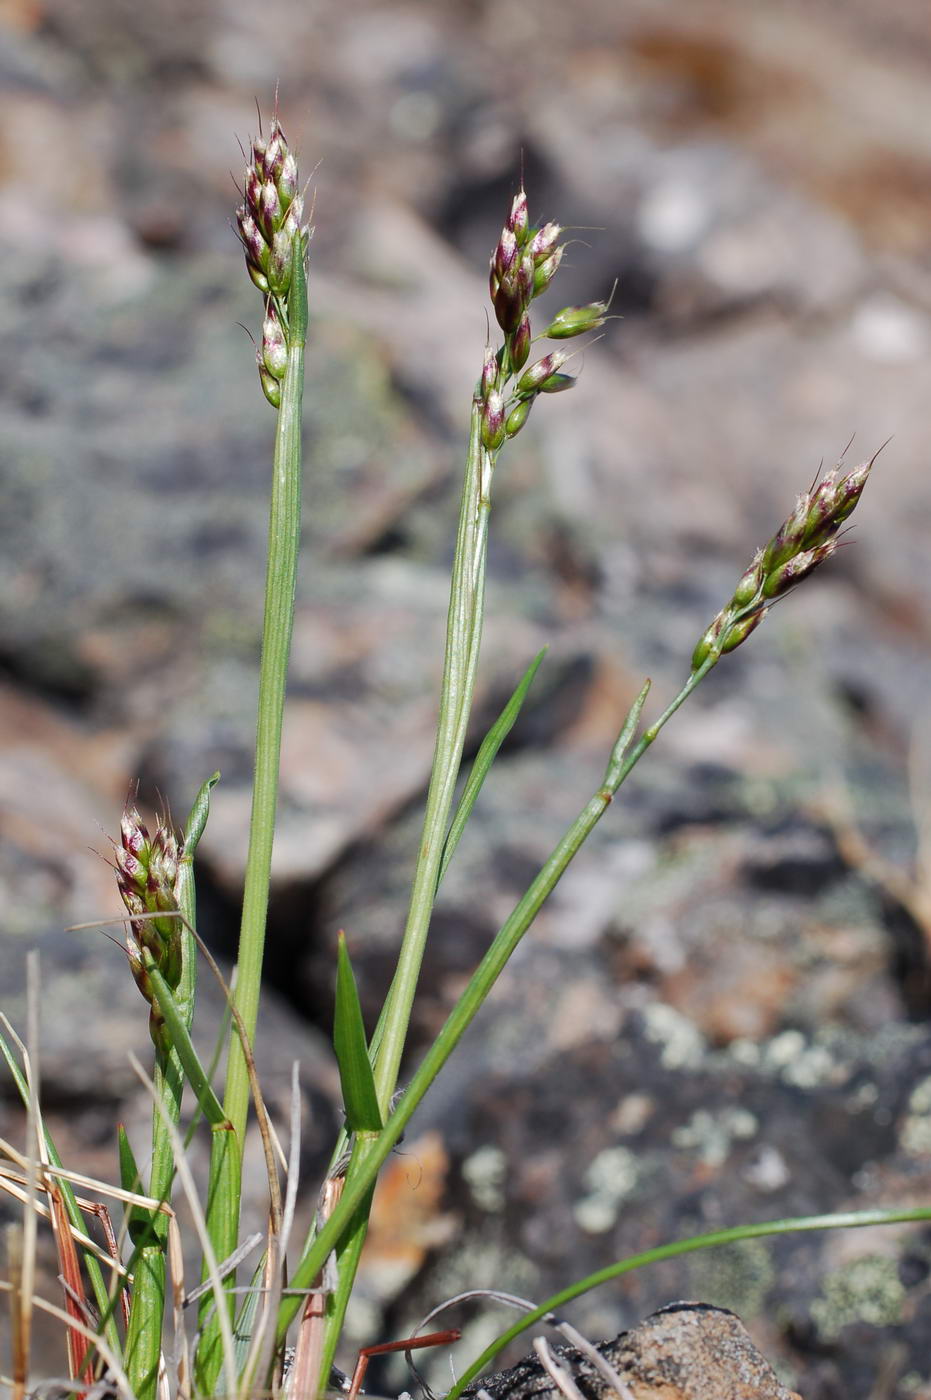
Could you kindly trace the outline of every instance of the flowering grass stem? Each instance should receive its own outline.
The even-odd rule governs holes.
[[[281,737],[286,682],[291,643],[301,522],[302,474],[302,413],[307,307],[303,236],[296,232],[291,282],[288,297],[288,356],[277,415],[270,508],[262,652],[260,666],[253,794],[234,999],[251,1045],[254,1041],[264,950],[273,843],[278,796]],[[250,1089],[246,1060],[237,1033],[231,1034],[224,1105],[231,1131],[213,1134],[207,1219],[211,1241],[219,1260],[232,1255],[238,1243],[242,1156]],[[222,1358],[217,1322],[207,1324],[197,1356],[201,1385],[208,1391],[216,1380]]]
[[[133,1287],[124,1356],[127,1375],[139,1400],[153,1400],[157,1386],[165,1302],[168,1220],[162,1211],[152,1211],[146,1232],[135,1251]],[[193,1023],[196,986],[196,949],[189,929],[196,925],[196,898],[193,871],[194,855],[209,813],[209,794],[220,777],[216,773],[200,788],[185,829],[174,892],[182,919],[177,921],[181,956],[180,980],[170,996],[185,1035]],[[153,1081],[157,1107],[152,1120],[152,1158],[147,1194],[160,1201],[169,1201],[176,1167],[171,1128],[179,1122],[185,1078],[181,1051],[174,1042],[156,1050]]]
[[[599,787],[562,838],[493,941],[438,1036],[427,1053],[381,1133],[360,1140],[340,1203],[316,1237],[310,1240],[292,1281],[294,1289],[307,1288],[318,1274],[331,1249],[336,1248],[355,1214],[369,1193],[379,1169],[402,1134],[413,1113],[478,1012],[519,943],[568,866],[609,805],[617,788],[634,765],[624,763],[624,755],[632,741],[650,685],[646,683],[629,711]],[[279,1312],[279,1338],[284,1335],[298,1308],[297,1300],[285,1299]],[[698,682],[693,677],[654,727],[656,734]],[[644,753],[649,745],[640,745],[639,752]]]
[[[435,897],[454,794],[470,717],[481,640],[490,503],[489,491],[493,456],[481,441],[481,401],[476,397],[472,407],[469,451],[461,501],[448,614],[447,637],[437,736],[420,847],[401,950],[386,1005],[384,1030],[374,1066],[376,1088],[382,1112],[385,1116],[396,1085]]]

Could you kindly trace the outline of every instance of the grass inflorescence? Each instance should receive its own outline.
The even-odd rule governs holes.
[[[602,327],[609,312],[605,301],[564,307],[534,332],[534,302],[557,281],[565,246],[558,222],[532,223],[525,190],[517,193],[492,251],[489,280],[490,318],[498,329],[477,364],[453,564],[435,750],[403,937],[377,1025],[365,1028],[346,940],[337,940],[334,1038],[345,1116],[306,1239],[293,1241],[300,1147],[300,1098],[294,1077],[288,1159],[283,1157],[263,1103],[253,1060],[277,803],[282,714],[289,660],[301,515],[301,429],[309,240],[297,161],[276,115],[269,132],[250,143],[236,222],[249,277],[262,297],[262,326],[257,355],[260,389],[276,413],[252,810],[237,967],[221,1073],[202,1063],[195,1048],[197,966],[205,953],[196,932],[194,858],[218,774],[204,782],[181,834],[163,817],[151,835],[132,801],[126,804],[114,849],[117,886],[127,911],[125,955],[147,1008],[155,1065],[139,1072],[152,1098],[152,1142],[144,1148],[114,1126],[119,1183],[88,1182],[65,1169],[42,1120],[34,1026],[25,1042],[6,1024],[0,1049],[28,1112],[29,1136],[23,1152],[5,1142],[0,1185],[23,1205],[24,1223],[8,1233],[14,1347],[10,1380],[15,1400],[26,1394],[33,1308],[56,1308],[32,1296],[36,1220],[51,1220],[65,1284],[64,1305],[56,1310],[68,1337],[72,1393],[101,1400],[115,1394],[138,1400],[268,1394],[311,1400],[327,1388],[362,1249],[378,1172],[554,887],[641,757],[710,671],[754,632],[772,604],[830,559],[867,483],[873,460],[848,471],[838,466],[810,487],[769,542],[759,551],[683,666],[683,686],[651,723],[641,723],[651,684],[646,680],[618,729],[603,775],[500,928],[403,1092],[399,1077],[437,894],[492,765],[544,658],[533,657],[464,776],[463,759],[481,650],[490,515],[501,454],[548,397],[573,388],[562,343]],[[768,1234],[931,1217],[931,1210],[893,1210],[737,1226],[700,1238],[668,1243],[581,1280],[538,1307],[483,1354],[454,1388],[455,1395],[510,1336],[581,1292],[631,1269],[708,1246]],[[251,1100],[262,1136],[268,1176],[269,1224],[258,1262],[243,1283],[242,1263],[257,1240],[242,1240],[240,1225],[242,1156]],[[185,1091],[197,1106],[187,1130],[210,1138],[209,1178],[195,1184],[180,1128]],[[174,1207],[182,1195],[196,1225],[202,1265],[199,1278],[186,1278]],[[89,1217],[105,1212],[108,1248],[96,1242]],[[123,1215],[115,1232],[95,1191]]]

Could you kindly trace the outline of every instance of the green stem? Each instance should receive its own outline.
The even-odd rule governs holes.
[[[633,704],[610,757],[602,783],[554,849],[547,861],[494,939],[448,1019],[411,1080],[402,1099],[376,1139],[357,1141],[352,1167],[339,1205],[313,1240],[309,1242],[291,1283],[294,1290],[311,1287],[330,1251],[339,1247],[348,1225],[416,1109],[479,1010],[537,913],[643,753],[712,667],[715,659],[709,659],[688,681],[668,708],[631,749],[632,738],[649,688],[648,681]],[[295,1299],[285,1299],[279,1311],[279,1342],[283,1339],[300,1303]]]
[[[160,1210],[151,1215],[148,1240],[136,1253],[130,1314],[125,1351],[127,1376],[138,1400],[154,1400],[157,1385],[165,1301],[168,1217]],[[210,792],[220,775],[214,775],[201,789],[194,803],[184,835],[182,858],[177,888],[178,906],[184,920],[181,932],[182,954],[181,977],[173,998],[187,1030],[192,1025],[196,988],[196,947],[189,928],[196,926],[196,898],[193,871],[194,854],[207,818]],[[166,1119],[153,1108],[152,1157],[148,1194],[155,1199],[169,1201],[174,1173],[174,1155]],[[166,1053],[156,1052],[154,1091],[172,1125],[179,1123],[185,1078],[181,1059],[173,1047]]]
[[[630,772],[657,737],[664,726],[685,702],[718,661],[719,657],[715,655],[707,658],[699,668],[694,671],[680,691],[660,717],[647,729],[627,753],[618,753],[617,745],[608,769],[608,780],[614,783],[614,791],[622,784]]]
[[[461,502],[450,593],[445,656],[437,736],[418,861],[414,875],[408,916],[395,975],[387,998],[384,1029],[374,1069],[380,1108],[385,1117],[396,1086],[432,911],[452,803],[469,722],[481,640],[490,500],[487,489],[493,464],[492,456],[481,445],[481,403],[473,401],[469,449]]]
[[[414,874],[408,915],[395,973],[379,1022],[374,1068],[374,1082],[381,1114],[386,1119],[397,1082],[433,908],[454,795],[470,718],[482,632],[490,498],[489,489],[495,459],[481,444],[481,401],[473,399],[469,447],[460,506],[450,589],[444,664],[436,742],[419,853]],[[329,1303],[321,1375],[321,1389],[335,1353],[367,1229],[367,1209],[362,1209],[350,1235],[338,1248],[339,1290]],[[355,1141],[347,1186],[369,1161],[374,1141],[361,1133]],[[373,1183],[376,1167],[366,1179]],[[358,1200],[364,1203],[368,1186]]]
[[[253,794],[234,999],[251,1045],[254,1041],[261,979],[278,789],[282,721],[292,632],[301,518],[302,457],[301,452],[302,409],[307,308],[303,247],[299,236],[295,237],[294,270],[288,296],[288,361],[277,418],[270,509],[262,650],[260,669]],[[233,1130],[213,1136],[207,1211],[208,1232],[220,1262],[234,1251],[238,1238],[242,1154],[250,1090],[246,1063],[236,1031],[231,1034],[224,1107]],[[201,1342],[202,1384],[208,1391],[220,1370],[219,1332],[215,1322],[207,1325]],[[204,1314],[211,1308],[213,1299],[205,1298]]]

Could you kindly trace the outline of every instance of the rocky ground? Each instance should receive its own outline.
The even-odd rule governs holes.
[[[710,678],[641,767],[558,890],[387,1173],[353,1326],[360,1341],[400,1335],[448,1293],[493,1285],[538,1298],[616,1257],[704,1228],[809,1211],[927,1202],[931,1185],[930,909],[920,858],[931,787],[928,410],[931,377],[931,20],[918,0],[739,5],[736,0],[409,4],[151,0],[5,0],[0,6],[0,429],[0,773],[3,1009],[21,1021],[25,950],[42,950],[46,1102],[67,1154],[90,1171],[113,1171],[112,1120],[144,1118],[125,1053],[146,1048],[145,1015],[119,953],[98,934],[61,929],[119,910],[104,852],[130,781],[182,814],[204,776],[222,770],[198,875],[203,932],[228,957],[244,856],[271,425],[241,322],[256,330],[260,309],[230,229],[241,139],[279,85],[282,121],[317,183],[307,406],[306,548],[299,590],[260,1062],[273,1104],[284,1101],[291,1059],[302,1059],[308,1185],[326,1154],[338,1104],[326,1038],[336,929],[347,928],[368,1014],[378,1007],[396,946],[430,755],[454,515],[470,393],[485,336],[485,264],[522,166],[534,215],[577,228],[558,303],[615,293],[618,319],[585,355],[579,387],[540,406],[501,464],[492,530],[490,612],[475,739],[544,641],[551,653],[445,883],[415,1024],[415,1052],[436,1029],[503,916],[599,778],[618,720],[649,673],[657,708],[679,688],[694,641],[822,461],[868,457],[888,436],[847,548]],[[572,1317],[592,1336],[609,1337],[677,1297],[735,1308],[788,1384],[808,1399],[931,1396],[931,1231],[900,1227],[738,1246],[629,1275],[577,1304]],[[466,1314],[462,1362],[488,1339],[488,1314]],[[220,1012],[208,990],[206,1044]]]

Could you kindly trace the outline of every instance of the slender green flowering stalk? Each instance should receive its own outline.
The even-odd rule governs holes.
[[[316,1239],[310,1239],[292,1281],[295,1288],[309,1286],[334,1246],[341,1263],[354,1262],[359,1245],[359,1214],[365,1210],[378,1168],[387,1158],[417,1106],[477,1012],[546,898],[625,780],[667,724],[727,650],[732,650],[753,630],[745,625],[794,582],[808,575],[836,546],[836,532],[855,508],[872,466],[871,462],[842,477],[836,470],[799,500],[795,510],[738,585],[734,597],[696,647],[690,676],[663,712],[635,741],[635,732],[649,688],[648,681],[631,708],[606,769],[603,782],[556,848],[493,942],[456,1006],[380,1133],[359,1135],[342,1199]],[[279,1316],[279,1334],[282,1338],[298,1304],[283,1303]],[[667,1247],[669,1255],[698,1247],[698,1243]],[[494,378],[487,355],[483,380]],[[339,1253],[349,1231],[351,1247]],[[647,1260],[636,1259],[616,1272]],[[328,1366],[333,1352],[328,1345],[326,1360]],[[341,1276],[340,1293],[349,1286]]]
[[[281,731],[292,630],[301,516],[302,458],[301,434],[305,344],[307,323],[306,256],[311,230],[302,224],[303,206],[296,163],[276,114],[267,141],[260,136],[251,143],[237,222],[249,276],[266,299],[262,338],[258,353],[260,382],[265,396],[277,411],[270,516],[252,808],[234,999],[250,1043],[254,1041],[262,968],[279,775]],[[214,1134],[208,1194],[207,1224],[217,1259],[228,1259],[238,1244],[241,1167],[249,1094],[246,1060],[237,1035],[231,1035],[224,1106],[232,1131]],[[221,1363],[220,1332],[215,1316],[205,1324],[196,1358],[200,1388],[209,1394],[218,1378]],[[201,1318],[212,1312],[212,1300],[206,1297]],[[225,1280],[234,1285],[235,1270]]]
[[[838,533],[857,505],[878,454],[843,476],[838,466],[798,498],[795,508],[768,544],[758,552],[738,583],[731,599],[715,618],[696,646],[692,660],[693,673],[710,661],[715,665],[721,656],[739,646],[763,621],[772,602],[784,595],[835,553],[840,544]]]
[[[491,259],[489,287],[492,306],[504,339],[498,348],[486,347],[482,371],[473,396],[470,437],[451,582],[444,669],[436,743],[419,854],[398,963],[373,1044],[375,1088],[382,1117],[387,1117],[396,1087],[429,927],[470,716],[482,633],[489,516],[493,479],[501,447],[522,429],[538,396],[570,388],[575,380],[559,372],[567,356],[559,350],[526,369],[533,342],[530,315],[533,300],[550,285],[562,259],[561,227],[553,222],[536,229],[530,225],[526,192],[518,191]],[[329,1307],[321,1377],[329,1373],[365,1232],[369,1196],[362,1192],[360,1216],[337,1252],[341,1287]],[[557,319],[560,339],[578,335],[600,323],[607,306],[597,302],[589,308],[566,308]],[[347,1175],[347,1186],[378,1148],[378,1135],[358,1133]]]
[[[557,372],[567,356],[555,351],[526,369],[533,341],[530,318],[531,303],[551,282],[561,260],[560,226],[551,222],[538,229],[530,225],[526,192],[519,190],[491,258],[489,284],[491,302],[504,339],[497,350],[487,345],[482,370],[473,398],[472,427],[453,569],[439,726],[422,841],[398,967],[387,1002],[384,1029],[375,1065],[375,1079],[383,1114],[394,1093],[430,919],[455,784],[458,776],[471,708],[483,621],[485,568],[492,481],[501,447],[524,427],[537,396],[570,387],[574,380]],[[607,307],[597,302],[588,308],[567,308],[556,317],[563,335],[578,335],[598,324]]]

